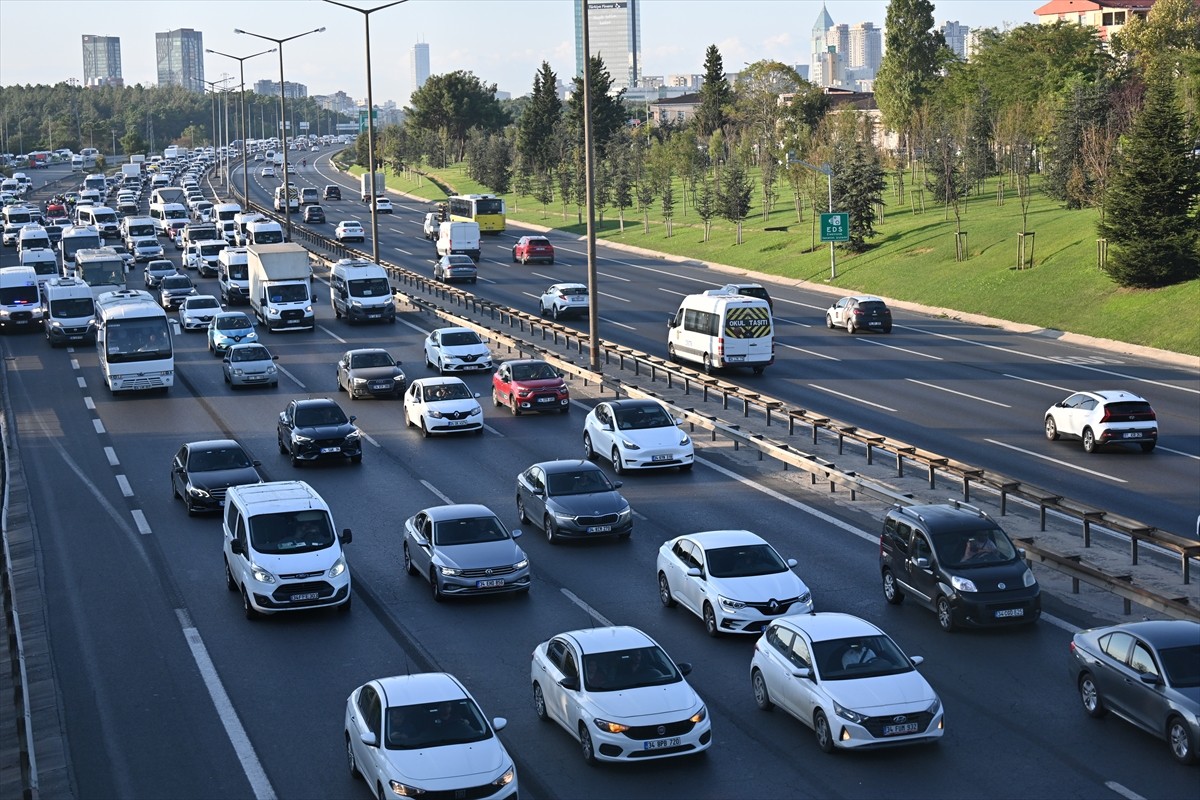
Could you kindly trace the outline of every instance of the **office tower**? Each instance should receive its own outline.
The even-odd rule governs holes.
[[[163,33],[156,33],[156,46],[158,81],[159,86],[177,85],[194,92],[203,92],[205,88],[203,61],[204,50],[201,32],[190,29],[179,29]]]
[[[590,55],[601,58],[612,79],[613,92],[636,87],[642,70],[641,57],[639,0],[574,0],[576,40],[576,75],[581,77],[583,73],[583,10],[586,2],[588,17]]]
[[[940,28],[948,47],[959,59],[966,60],[967,56],[967,40],[970,30],[968,26],[961,25],[956,21],[946,21]]]
[[[119,37],[109,36],[82,35],[84,86],[112,85],[123,86],[120,41]]]
[[[865,79],[873,79],[877,73],[881,64],[882,56],[881,29],[877,28],[870,22],[862,22],[851,26],[850,30],[848,67],[856,76]]]
[[[810,40],[811,66],[809,80],[816,86],[828,86],[833,75],[831,70],[826,68],[829,64],[828,51],[826,40],[827,32],[834,27],[833,21],[823,3],[821,12],[812,29]]]
[[[420,42],[413,45],[410,56],[413,92],[419,90],[430,77],[430,56],[428,43]]]

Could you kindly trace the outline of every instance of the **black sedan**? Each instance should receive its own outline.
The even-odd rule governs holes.
[[[585,460],[558,460],[534,464],[518,476],[516,494],[517,512],[521,521],[534,524],[542,528],[552,545],[567,537],[588,538],[615,536],[626,540],[632,533],[632,512],[629,503],[618,491],[621,482],[613,483],[599,466]]]
[[[195,441],[183,444],[173,459],[171,469],[172,496],[182,500],[189,515],[202,511],[218,511],[223,507],[226,490],[231,486],[263,482],[257,468],[261,462],[253,461],[237,441],[228,439]]]
[[[400,366],[401,362],[390,355],[387,350],[380,348],[361,348],[347,351],[339,360],[337,366],[337,379],[338,389],[346,391],[352,400],[362,397],[382,397],[398,399],[403,396],[406,386],[406,377]]]
[[[1174,758],[1184,764],[1196,763],[1200,740],[1200,623],[1184,620],[1134,622],[1080,631],[1074,635],[1069,649],[1068,671],[1086,713],[1093,718],[1100,718],[1110,712],[1160,738],[1165,739]]]
[[[353,425],[356,416],[347,416],[337,403],[330,399],[292,400],[284,411],[280,413],[277,426],[277,437],[280,454],[289,455],[292,466],[297,467],[304,462],[330,458],[348,458],[354,463],[360,463],[362,459],[361,431]]]

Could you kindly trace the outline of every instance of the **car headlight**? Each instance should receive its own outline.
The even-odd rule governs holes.
[[[628,730],[630,726],[597,718],[592,721],[596,727],[602,731],[615,734]]]
[[[273,375],[277,373],[277,367],[273,364],[269,364],[266,369],[266,374]]]
[[[929,714],[934,717],[941,709],[940,697],[939,699],[936,695],[933,701],[926,711]]]
[[[961,576],[952,576],[950,581],[953,588],[961,592],[965,592],[974,593],[978,591],[972,580],[960,577]]]
[[[624,448],[630,450],[637,450],[641,449],[639,445],[632,441],[625,438],[621,438],[621,443]]]
[[[348,441],[358,441],[361,437],[361,431],[355,429],[344,438]]]
[[[197,487],[189,486],[187,490],[190,496],[198,498],[208,498],[211,496],[208,491]]]
[[[867,719],[867,716],[859,713],[850,709],[846,708],[835,701],[833,704],[835,713],[840,717],[854,723],[859,723]]]
[[[353,378],[352,383],[356,386],[364,386],[368,383],[367,379],[361,378]]]
[[[811,603],[811,591],[805,591],[799,596],[798,602],[803,605],[807,605]]]
[[[689,718],[689,721],[693,723],[699,723],[705,720],[707,716],[707,711],[705,706],[701,706],[699,710]]]
[[[424,794],[426,790],[410,786],[394,780],[389,780],[389,786],[393,794],[399,796],[414,797]]]
[[[255,564],[251,563],[251,573],[254,579],[260,583],[271,584],[275,583],[277,579],[272,573]]]
[[[527,558],[524,558],[514,564],[513,569],[518,570],[523,569],[528,566],[529,562]]]
[[[436,419],[440,419],[444,417],[443,413],[435,409],[432,409],[428,411],[429,416]]]
[[[362,303],[361,301],[357,300],[352,300],[351,305],[352,307],[361,308],[363,304]]]
[[[243,376],[244,372],[242,368],[234,368],[232,371],[234,375],[239,376]]]
[[[51,327],[57,329],[61,329],[63,326],[61,322],[57,321],[54,321],[51,323]]]
[[[499,787],[505,786],[511,783],[515,779],[516,775],[515,766],[510,765],[508,769],[498,778],[491,782],[491,785]]]
[[[690,444],[690,438],[685,434],[683,434],[679,443],[680,446],[685,446]]]
[[[328,578],[336,578],[346,571],[347,565],[343,556],[339,556],[339,557],[326,573]]]
[[[480,406],[476,406],[468,412],[468,416],[476,416],[482,414],[482,410]]]
[[[1035,586],[1037,583],[1036,579],[1027,567],[1023,575],[1023,586],[1027,588]]]
[[[294,432],[292,434],[292,439],[293,443],[298,444],[308,444],[312,442],[313,438]]]
[[[450,567],[444,566],[440,566],[439,570],[442,575],[451,577],[460,575],[462,571],[461,569]]]
[[[720,605],[725,609],[729,611],[736,611],[745,608],[746,604],[744,602],[723,596],[719,594],[718,598]]]

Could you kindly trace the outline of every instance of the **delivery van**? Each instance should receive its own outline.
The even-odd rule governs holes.
[[[668,319],[668,355],[671,360],[685,360],[702,364],[705,372],[728,367],[750,367],[755,374],[760,374],[774,361],[773,322],[770,305],[761,298],[743,295],[727,289],[718,289],[684,297],[676,313]]]

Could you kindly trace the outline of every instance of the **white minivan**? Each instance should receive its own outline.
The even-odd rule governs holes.
[[[247,620],[276,612],[337,606],[340,611],[349,611],[351,604],[351,579],[343,548],[353,537],[349,528],[337,534],[328,505],[310,485],[302,481],[279,481],[229,487],[224,501],[223,530],[225,572],[228,589],[240,593]]]
[[[702,364],[706,373],[724,367],[750,367],[756,375],[774,362],[773,325],[770,305],[764,299],[739,294],[726,287],[685,297],[676,313],[668,319],[668,356],[673,361],[682,359]]]
[[[372,321],[380,321],[392,323],[396,322],[396,313],[392,290],[388,274],[380,265],[365,260],[341,259],[331,267],[329,280],[331,304],[337,319],[345,318],[349,323]]]

